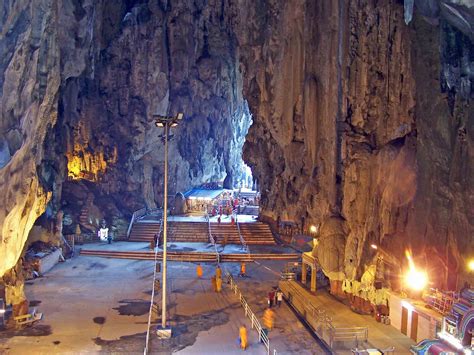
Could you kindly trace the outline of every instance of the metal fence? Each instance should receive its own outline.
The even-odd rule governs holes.
[[[206,212],[205,216],[206,220],[208,223],[208,229],[209,239],[212,244],[214,247],[216,255],[217,261],[219,264],[220,262],[220,255],[217,249],[217,246],[214,238],[212,234],[210,219],[209,214]]]
[[[154,265],[153,280],[151,297],[150,304],[148,319],[147,327],[146,340],[144,351],[144,355],[148,355],[148,350],[150,334],[151,323],[152,313],[158,313],[157,307],[154,302],[155,295],[155,291],[157,284],[157,280],[159,286],[159,280],[156,279],[157,274],[157,267],[159,258],[158,257],[158,245],[155,245],[154,252]],[[162,234],[163,224],[163,219],[161,219],[160,225],[160,229],[158,235]]]
[[[131,219],[127,232],[127,238],[131,237],[130,236],[131,230],[133,225],[135,221],[141,217],[145,216],[147,214],[147,210],[145,206],[144,208],[138,210],[133,213]]]
[[[251,309],[238,287],[230,273],[227,272],[227,278],[229,282],[232,291],[237,295],[242,306],[244,308],[245,314],[251,321],[252,329],[255,329],[258,333],[259,337],[259,341],[266,347],[267,351],[267,355],[271,354],[270,353],[270,342],[267,334],[264,330],[260,323],[260,322]],[[276,355],[277,353],[276,349],[273,350],[273,355]]]
[[[241,232],[239,222],[237,218],[237,214],[235,212],[234,214],[234,219],[235,219],[238,232],[240,241],[244,250],[246,250],[247,253],[249,253],[249,249],[247,244]]]

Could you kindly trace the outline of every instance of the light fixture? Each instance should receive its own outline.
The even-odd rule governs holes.
[[[410,252],[407,250],[405,251],[408,261],[409,265],[409,269],[405,277],[405,282],[408,287],[416,291],[420,291],[424,289],[428,283],[428,277],[426,272],[416,268],[414,263]]]
[[[374,244],[372,244],[370,245],[372,249],[377,250],[378,248],[378,246]]]
[[[179,121],[183,120],[184,114],[179,112],[176,116],[168,116],[156,115],[152,116],[156,119],[155,123],[157,127],[164,127],[164,139],[165,147],[164,158],[165,162],[164,177],[164,192],[163,215],[163,257],[162,280],[162,304],[161,327],[157,327],[157,335],[161,338],[167,338],[171,337],[171,329],[167,324],[167,319],[166,315],[167,311],[167,304],[166,300],[167,294],[166,289],[167,291],[167,228],[168,184],[168,141],[170,137],[169,131],[171,127],[176,127]],[[147,344],[148,346],[148,339]]]
[[[469,260],[468,264],[467,264],[469,271],[474,271],[474,259],[470,259],[472,260]]]
[[[313,225],[311,225],[310,228],[310,232],[312,233],[316,233],[317,231],[317,227]]]

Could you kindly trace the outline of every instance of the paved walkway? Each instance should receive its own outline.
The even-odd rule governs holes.
[[[269,334],[270,344],[272,349],[276,349],[278,354],[323,354],[325,353],[308,331],[284,301],[280,307],[274,307],[275,317],[274,329]],[[247,270],[248,277],[241,278],[236,276],[239,272],[239,267],[234,265],[228,267],[227,264],[223,267],[232,273],[236,282],[249,305],[259,319],[261,320],[265,309],[267,308],[267,296],[269,291],[274,287],[278,286],[279,277],[279,273],[259,263],[248,263]],[[280,262],[270,262],[273,269],[278,270],[284,267],[284,263]]]
[[[310,302],[313,306],[323,308],[332,319],[332,324],[336,327],[368,327],[369,340],[366,346],[369,348],[374,348],[385,349],[394,346],[397,354],[410,354],[409,347],[414,344],[413,340],[403,334],[394,327],[377,322],[374,318],[368,315],[361,315],[354,312],[347,306],[338,301],[323,288],[315,293],[311,293],[298,282],[290,281],[291,285],[295,287],[303,296],[306,302]],[[354,344],[342,343],[337,343],[334,347],[338,354],[344,354],[346,350],[354,346]],[[327,332],[323,332],[325,340],[329,341]]]

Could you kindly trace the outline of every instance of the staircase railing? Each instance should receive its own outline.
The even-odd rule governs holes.
[[[220,255],[217,249],[216,241],[215,240],[212,234],[210,218],[208,213],[206,211],[205,217],[208,223],[208,229],[209,239],[212,244],[214,247],[216,255],[217,261],[219,264],[220,260]]]
[[[247,244],[241,232],[239,222],[237,218],[237,214],[234,214],[234,220],[235,220],[238,232],[240,241],[243,249],[248,253],[249,253],[249,249]]]
[[[133,212],[129,226],[127,232],[127,238],[131,237],[130,236],[131,230],[133,225],[136,220],[146,215],[147,213],[147,208],[145,207],[143,208],[138,210],[134,212]]]
[[[270,342],[267,334],[264,330],[260,323],[260,322],[248,304],[237,285],[232,276],[229,272],[226,272],[227,276],[228,282],[232,291],[237,295],[242,306],[244,308],[245,314],[250,320],[252,329],[254,329],[258,332],[259,340],[265,347],[267,351],[267,355],[270,354]],[[277,353],[276,349],[274,349],[273,354],[276,355]]]
[[[154,309],[158,310],[157,309],[154,302],[155,292],[157,282],[157,275],[158,253],[158,243],[155,244],[154,251],[154,263],[153,280],[151,298],[148,318],[145,348],[144,349],[144,355],[147,355],[149,350],[148,348],[149,344],[150,331],[152,314],[154,313]],[[160,229],[158,233],[158,238],[161,234],[163,229],[163,217],[160,223]],[[159,284],[159,279],[158,282]]]

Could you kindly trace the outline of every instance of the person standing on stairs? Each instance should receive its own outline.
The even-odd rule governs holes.
[[[201,265],[202,264],[198,264],[196,269],[196,273],[198,278],[202,278],[203,274],[203,269]]]

